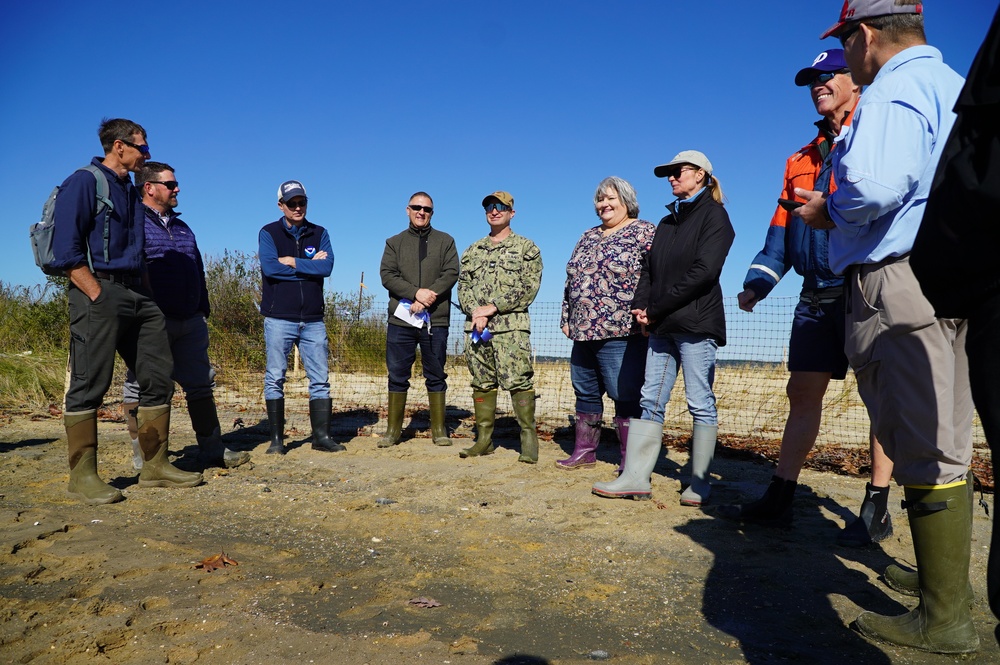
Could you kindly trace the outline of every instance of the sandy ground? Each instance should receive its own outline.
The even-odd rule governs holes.
[[[203,487],[183,490],[138,488],[123,422],[101,422],[100,473],[128,496],[123,503],[92,508],[68,499],[65,441],[60,419],[47,414],[5,414],[0,425],[0,663],[208,663],[481,664],[610,662],[619,664],[702,663],[946,663],[957,659],[867,643],[847,626],[863,610],[902,614],[915,603],[883,586],[879,574],[892,561],[913,565],[912,547],[897,488],[889,501],[897,533],[879,548],[855,550],[835,546],[836,532],[860,503],[864,480],[805,470],[795,504],[796,524],[791,530],[744,529],[677,502],[687,454],[665,449],[653,478],[654,501],[605,500],[589,494],[592,481],[612,479],[617,446],[607,428],[597,468],[566,473],[552,464],[572,447],[570,429],[558,428],[542,442],[540,465],[518,464],[515,423],[501,419],[496,455],[459,460],[467,428],[458,427],[452,448],[432,446],[421,425],[397,448],[376,449],[374,414],[362,412],[334,417],[335,435],[349,447],[343,454],[311,451],[301,429],[288,432],[294,447],[286,456],[265,455],[266,425],[255,420],[225,436],[232,447],[252,451],[254,463],[232,470],[210,469]],[[1000,663],[984,591],[990,519],[977,507],[973,535],[974,618],[983,644],[976,662]],[[772,471],[767,465],[727,458],[722,450],[714,468],[713,505],[760,494]],[[192,467],[196,449],[187,419],[175,410],[172,446],[179,466]],[[240,564],[208,573],[194,564],[223,550]],[[246,414],[222,408],[225,425]]]

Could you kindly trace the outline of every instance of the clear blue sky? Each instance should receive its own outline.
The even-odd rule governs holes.
[[[559,301],[570,251],[583,230],[597,223],[591,200],[597,183],[608,174],[627,178],[637,189],[643,218],[657,222],[672,196],[651,170],[685,148],[707,153],[726,192],[737,237],[723,273],[724,293],[733,297],[760,246],[780,188],[784,159],[814,136],[815,113],[805,89],[793,86],[792,76],[837,41],[817,38],[839,15],[841,0],[667,2],[663,0],[611,3],[580,0],[298,2],[187,2],[117,4],[43,1],[7,5],[0,26],[0,190],[8,241],[0,244],[0,282],[28,285],[45,281],[32,262],[27,233],[51,188],[102,151],[95,132],[102,117],[128,117],[146,127],[153,159],[174,165],[181,186],[179,209],[209,256],[227,249],[255,252],[259,227],[278,218],[275,189],[285,179],[300,179],[309,190],[310,219],[329,228],[337,261],[329,289],[354,291],[362,271],[373,296],[385,299],[377,274],[385,238],[405,228],[407,197],[424,189],[436,200],[435,226],[454,235],[460,251],[488,231],[479,201],[492,190],[505,189],[515,196],[514,229],[539,244],[546,266],[539,300]],[[993,0],[929,0],[925,4],[928,37],[955,70],[965,76],[998,4]],[[775,295],[795,295],[801,281],[790,276]]]

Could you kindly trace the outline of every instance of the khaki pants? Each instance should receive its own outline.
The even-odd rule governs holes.
[[[880,263],[851,266],[847,274],[846,353],[857,378],[859,391],[868,410],[875,433],[894,464],[894,476],[900,485],[940,485],[964,478],[971,461],[972,447],[971,431],[973,412],[965,347],[966,324],[964,320],[936,318],[932,307],[923,295],[910,267],[908,256],[888,259]]]

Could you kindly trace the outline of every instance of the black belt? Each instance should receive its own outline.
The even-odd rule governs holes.
[[[140,286],[142,282],[141,276],[137,273],[127,273],[121,272],[111,273],[99,271],[94,271],[93,275],[97,278],[121,284],[128,287],[133,287]]]
[[[803,290],[800,294],[800,301],[815,307],[821,304],[829,304],[835,302],[843,296],[844,290],[842,286],[813,290]]]

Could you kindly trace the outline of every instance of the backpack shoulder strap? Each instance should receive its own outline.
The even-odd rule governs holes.
[[[105,263],[109,262],[110,226],[110,217],[109,212],[114,209],[114,205],[110,198],[109,185],[106,175],[94,164],[89,164],[79,170],[87,170],[94,175],[96,184],[96,191],[97,209],[95,215],[95,220],[103,214],[103,246]]]

